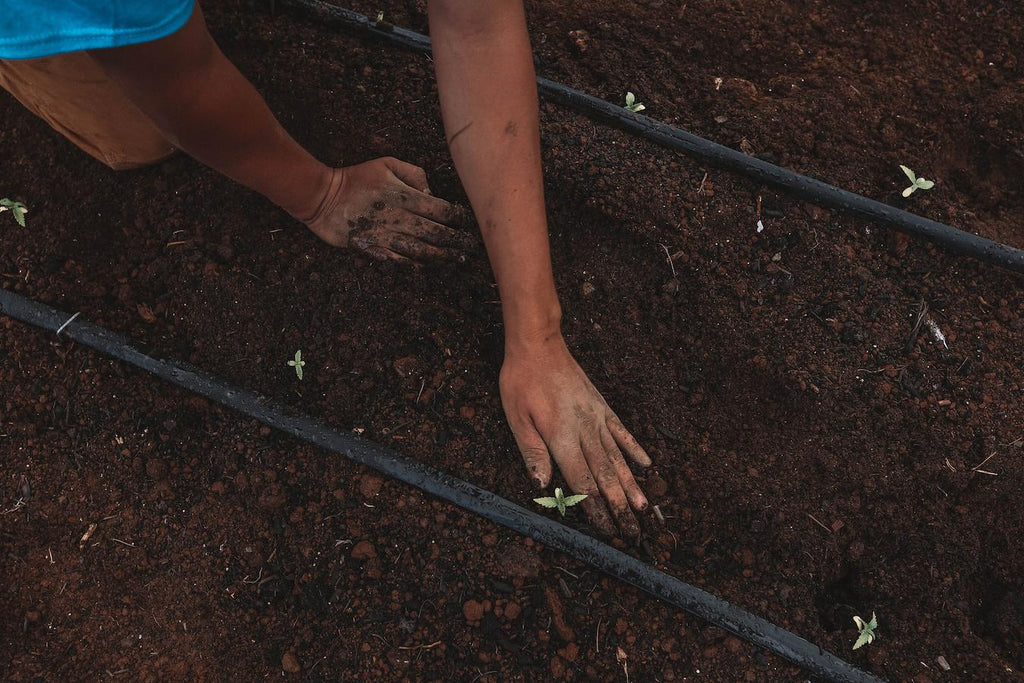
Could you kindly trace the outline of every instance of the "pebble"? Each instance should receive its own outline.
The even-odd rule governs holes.
[[[300,663],[294,653],[288,652],[283,655],[281,662],[282,669],[286,672],[296,674],[301,672],[302,668]]]
[[[484,608],[483,604],[475,600],[467,600],[463,606],[463,612],[467,621],[473,622],[481,620],[484,614]]]
[[[366,560],[378,557],[374,545],[368,541],[364,540],[356,544],[352,551],[351,556],[353,559],[360,560]]]
[[[379,477],[371,474],[367,474],[360,477],[359,489],[362,496],[367,499],[376,497],[379,493],[383,485],[383,480]]]

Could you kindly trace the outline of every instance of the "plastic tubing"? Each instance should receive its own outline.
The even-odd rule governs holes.
[[[180,387],[207,398],[314,445],[333,452],[456,505],[557,550],[766,649],[824,679],[843,682],[880,681],[821,648],[769,622],[571,528],[523,508],[495,494],[403,456],[383,446],[302,415],[295,414],[257,394],[231,386],[212,375],[185,363],[153,358],[135,348],[128,339],[81,319],[0,288],[0,313],[29,324],[48,330],[132,365]]]
[[[612,125],[662,146],[781,189],[817,205],[849,212],[931,242],[953,254],[966,256],[1024,274],[1024,251],[929,219],[797,173],[705,139],[545,78],[537,78],[539,93],[551,100],[603,123]],[[317,0],[287,0],[287,4],[302,8],[326,23],[353,28],[412,50],[427,53],[432,49],[427,36],[383,22],[376,22],[363,15]]]

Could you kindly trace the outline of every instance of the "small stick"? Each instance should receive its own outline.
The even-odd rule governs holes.
[[[97,523],[91,523],[83,535],[80,540],[80,547],[84,545],[91,537],[97,528]]]
[[[653,511],[657,519],[661,524],[665,525],[665,518],[663,514],[660,509],[660,505],[653,505]]]
[[[137,546],[131,543],[124,541],[123,540],[111,537],[111,540],[130,548],[136,548]]]
[[[80,314],[80,312],[77,312],[71,316],[64,324],[60,326],[56,332],[56,335],[60,335],[69,324],[77,318]]]
[[[832,530],[830,529],[815,517],[809,513],[804,513],[812,520],[827,532],[831,534]]]
[[[995,451],[992,453],[976,466],[972,468],[972,471],[978,471],[983,466],[990,460],[997,455],[998,451]]]

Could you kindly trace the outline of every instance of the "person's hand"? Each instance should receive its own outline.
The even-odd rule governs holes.
[[[314,216],[304,221],[311,230],[328,244],[340,247],[351,247],[375,259],[422,262],[436,260],[465,260],[465,253],[474,248],[478,241],[471,233],[455,229],[451,225],[464,226],[471,222],[468,211],[431,195],[423,169],[391,157],[384,157],[353,166],[333,170],[329,188]]]
[[[616,416],[569,352],[561,335],[527,349],[507,350],[500,377],[500,390],[506,416],[524,460],[530,477],[537,486],[544,488],[551,482],[553,458],[572,492],[589,496],[581,504],[589,519],[599,531],[609,536],[616,535],[608,505],[623,536],[635,540],[639,537],[639,526],[632,510],[643,511],[648,504],[623,455],[644,468],[652,464],[649,456]]]

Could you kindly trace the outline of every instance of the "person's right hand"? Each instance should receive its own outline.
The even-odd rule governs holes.
[[[319,237],[333,246],[353,248],[377,260],[417,261],[446,260],[465,260],[466,252],[474,249],[479,242],[474,234],[451,227],[471,224],[470,212],[431,195],[423,169],[388,156],[353,166],[333,170],[329,188],[314,216],[304,222]]]

